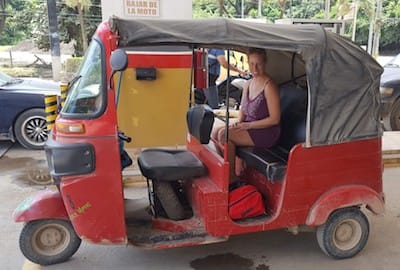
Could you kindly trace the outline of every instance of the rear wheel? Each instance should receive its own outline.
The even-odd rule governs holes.
[[[42,265],[49,265],[63,262],[69,259],[78,249],[81,243],[81,239],[76,234],[70,222],[63,220],[50,219],[46,220],[41,220],[31,221],[26,224],[21,232],[19,243],[20,243],[20,249],[27,259],[35,263]]]
[[[329,217],[326,223],[318,227],[317,232],[317,241],[322,251],[326,254],[336,259],[343,259],[352,257],[359,253],[363,249],[367,242],[369,234],[369,222],[365,215],[357,208],[343,208],[345,209],[340,209],[332,213]]]
[[[34,149],[38,150],[43,148],[48,136],[47,126],[44,109],[35,108],[24,112],[19,116],[15,122],[14,126],[14,130],[15,136],[19,143],[26,148],[30,149]]]
[[[172,186],[169,182],[154,181],[154,190],[156,195],[168,218],[175,220],[181,220],[185,218],[185,210],[177,195],[174,190]]]

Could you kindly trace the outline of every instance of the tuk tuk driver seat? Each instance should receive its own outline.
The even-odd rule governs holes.
[[[184,180],[202,176],[208,172],[200,160],[192,153],[190,151],[182,150],[151,149],[147,149],[142,152],[138,158],[138,164],[142,175],[149,179],[157,181],[171,181]],[[206,144],[210,141],[210,136],[214,121],[214,115],[212,109],[207,105],[201,105],[190,108],[187,114],[187,123],[189,132],[202,144]]]

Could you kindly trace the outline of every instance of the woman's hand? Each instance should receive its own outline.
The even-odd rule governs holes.
[[[251,129],[251,122],[236,122],[231,124],[230,123],[230,128],[242,130],[246,130]]]

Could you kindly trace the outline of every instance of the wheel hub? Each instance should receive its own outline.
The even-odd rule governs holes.
[[[68,232],[65,228],[60,225],[56,224],[47,224],[37,231],[32,239],[32,246],[35,251],[46,256],[52,256],[61,252],[66,248],[70,240],[70,236]]]
[[[48,134],[47,133],[46,120],[43,118],[37,117],[33,117],[31,118],[26,120],[25,127],[25,129],[23,133],[24,138],[32,144],[35,145],[43,145],[47,139]]]
[[[54,228],[50,228],[45,231],[44,231],[40,237],[40,242],[43,246],[48,247],[53,247],[59,244],[61,241],[63,237],[61,233],[57,230]]]
[[[341,249],[344,250],[348,250],[354,248],[360,240],[361,239],[362,231],[361,227],[358,223],[353,220],[345,220],[339,224],[338,225],[335,231],[334,237],[333,241],[334,241],[336,246]]]

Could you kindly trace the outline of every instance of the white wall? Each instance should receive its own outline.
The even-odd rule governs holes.
[[[146,18],[181,19],[188,19],[192,18],[192,0],[101,0],[102,8],[102,14],[103,20],[107,20],[110,16],[115,15],[124,18],[129,19],[142,18]]]

